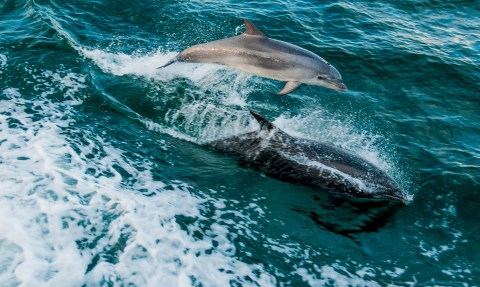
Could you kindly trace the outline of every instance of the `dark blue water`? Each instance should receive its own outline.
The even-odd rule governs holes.
[[[50,1],[1,0],[0,12],[0,286],[480,286],[480,88],[480,5],[478,1],[271,1],[267,2],[139,1]],[[394,178],[414,199],[409,203],[353,199],[332,202],[327,194],[267,177],[260,172],[240,166],[235,159],[203,147],[204,142],[255,130],[259,127],[248,111],[255,109],[291,135],[334,144],[367,159]],[[301,46],[323,57],[340,71],[349,90],[345,93],[305,84],[287,96],[275,96],[285,83],[253,76],[221,66],[179,63],[162,70],[155,69],[189,46],[243,33],[242,17],[249,19],[267,36]]]

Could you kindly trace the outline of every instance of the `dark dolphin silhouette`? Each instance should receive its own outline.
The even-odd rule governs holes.
[[[212,149],[236,156],[240,161],[250,167],[258,169],[268,176],[279,180],[310,187],[314,189],[332,192],[362,198],[377,198],[398,200],[406,202],[411,199],[407,193],[403,192],[397,183],[383,171],[368,161],[358,156],[334,146],[314,141],[293,137],[278,128],[258,113],[250,111],[260,125],[260,130],[211,142],[207,144]]]
[[[278,40],[268,38],[261,32],[248,20],[242,19],[246,26],[246,30],[242,35],[197,45],[188,48],[159,68],[168,66],[175,62],[208,63],[224,65],[233,68],[255,75],[287,82],[285,86],[278,94],[282,95],[290,93],[302,83],[321,86],[341,91],[347,91],[347,87],[343,84],[341,75],[335,68],[318,55],[297,46]]]

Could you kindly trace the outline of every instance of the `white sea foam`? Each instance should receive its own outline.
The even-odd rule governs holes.
[[[6,55],[2,54],[0,54],[0,69],[4,69],[3,68],[7,65],[7,59]],[[2,71],[0,70],[0,74]]]
[[[148,80],[153,80],[161,82],[168,82],[175,78],[183,78],[188,79],[203,89],[215,87],[215,91],[220,91],[229,92],[236,89],[250,79],[248,75],[219,65],[207,64],[199,64],[185,63],[173,64],[161,69],[157,69],[176,56],[179,53],[173,52],[164,52],[160,50],[155,51],[145,54],[134,53],[130,55],[119,52],[112,53],[97,49],[78,48],[78,51],[85,57],[92,60],[97,66],[105,72],[118,76],[129,75],[142,77]],[[224,99],[225,103],[230,103],[236,105],[245,105],[245,101],[238,97],[238,94],[233,93],[231,98]],[[231,78],[235,80],[228,83],[228,87],[223,87],[227,84],[221,81],[226,78]]]
[[[200,240],[193,237],[177,223],[175,216],[182,215],[200,221],[205,219],[201,214],[202,206],[214,199],[192,195],[189,186],[181,182],[164,183],[154,180],[151,173],[151,164],[147,161],[142,162],[142,171],[136,168],[135,163],[123,156],[122,152],[89,131],[79,131],[71,127],[76,124],[70,115],[71,102],[53,103],[45,97],[32,102],[23,99],[18,89],[8,88],[2,92],[7,99],[2,101],[0,117],[0,138],[4,139],[0,145],[0,181],[3,189],[0,195],[0,239],[1,265],[0,282],[25,286],[71,286],[113,284],[121,281],[123,285],[133,284],[139,286],[187,286],[199,284],[206,286],[226,286],[247,276],[257,283],[242,282],[246,285],[275,286],[275,279],[260,266],[246,264],[233,257],[236,248],[227,238],[228,229],[217,223],[209,226],[209,235]],[[69,74],[63,77],[56,73],[47,73],[53,82],[60,80],[65,94],[81,89],[79,83],[83,77]],[[82,141],[66,138],[62,129],[73,129],[71,133],[84,135]],[[120,167],[134,178],[135,182],[126,182],[118,171]],[[33,121],[26,106],[32,106],[42,119]],[[199,228],[195,223],[188,228]],[[218,245],[213,247],[213,237]]]
[[[92,60],[100,68],[105,72],[108,73],[119,76],[128,75],[133,75],[151,78],[156,76],[158,72],[157,68],[170,59],[174,57],[177,54],[173,52],[167,53],[156,52],[146,55],[129,55],[122,53],[110,53],[97,49],[90,50],[83,48],[79,48],[79,51],[86,57]]]
[[[205,64],[192,64],[186,63],[174,64],[161,69],[156,69],[175,56],[174,52],[164,53],[159,50],[148,54],[128,55],[121,53],[111,53],[96,49],[90,50],[83,48],[78,49],[86,58],[90,59],[104,72],[119,76],[129,75],[142,78],[148,81],[152,81],[152,89],[158,91],[160,85],[169,98],[170,89],[174,89],[174,96],[178,97],[174,86],[170,87],[170,82],[175,79],[187,79],[192,85],[185,96],[189,99],[178,107],[172,107],[167,111],[163,111],[168,125],[156,124],[147,119],[141,120],[150,128],[156,130],[162,130],[173,136],[201,143],[217,138],[229,136],[246,129],[243,125],[247,122],[247,127],[255,121],[244,113],[244,118],[238,118],[238,108],[244,108],[248,106],[246,99],[247,95],[252,88],[246,84],[251,81],[250,75],[217,65]],[[163,102],[162,98],[152,98],[152,102]],[[160,109],[162,103],[158,103]],[[156,91],[155,95],[160,94]]]
[[[255,121],[247,111],[241,112],[222,107],[219,107],[212,104],[197,103],[183,106],[178,110],[168,114],[169,122],[174,123],[180,117],[183,119],[182,126],[184,130],[187,130],[194,135],[198,143],[205,143],[220,138],[241,134],[253,130],[256,125]]]

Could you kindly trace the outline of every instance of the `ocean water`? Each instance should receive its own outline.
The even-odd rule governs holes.
[[[480,286],[480,27],[480,1],[298,1],[280,0],[259,2],[227,1],[0,0],[0,286]],[[351,199],[335,204],[324,193],[269,178],[258,171],[240,167],[234,159],[203,147],[205,142],[258,129],[258,125],[248,111],[255,110],[292,135],[334,144],[368,159],[394,178],[414,199],[408,204],[383,201]],[[339,70],[349,91],[344,93],[304,84],[288,96],[275,96],[284,84],[215,65],[178,63],[161,70],[156,69],[188,46],[241,34],[244,28],[241,17],[251,20],[267,36],[299,45],[323,57]]]

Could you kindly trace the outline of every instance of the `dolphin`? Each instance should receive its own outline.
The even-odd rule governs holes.
[[[159,68],[169,66],[175,62],[208,63],[223,65],[255,75],[286,82],[285,87],[277,94],[282,95],[290,93],[302,83],[326,87],[341,91],[347,91],[347,87],[342,81],[342,77],[336,68],[319,56],[309,51],[289,43],[269,38],[261,32],[247,19],[242,19],[246,26],[246,30],[242,35],[197,45],[188,48]]]
[[[411,200],[410,196],[401,190],[399,186],[390,176],[370,162],[354,154],[329,144],[290,136],[256,112],[250,111],[260,125],[260,129],[249,133],[217,140],[207,143],[210,149],[235,156],[243,165],[259,170],[269,177],[322,191],[360,198],[377,198],[407,202]]]

